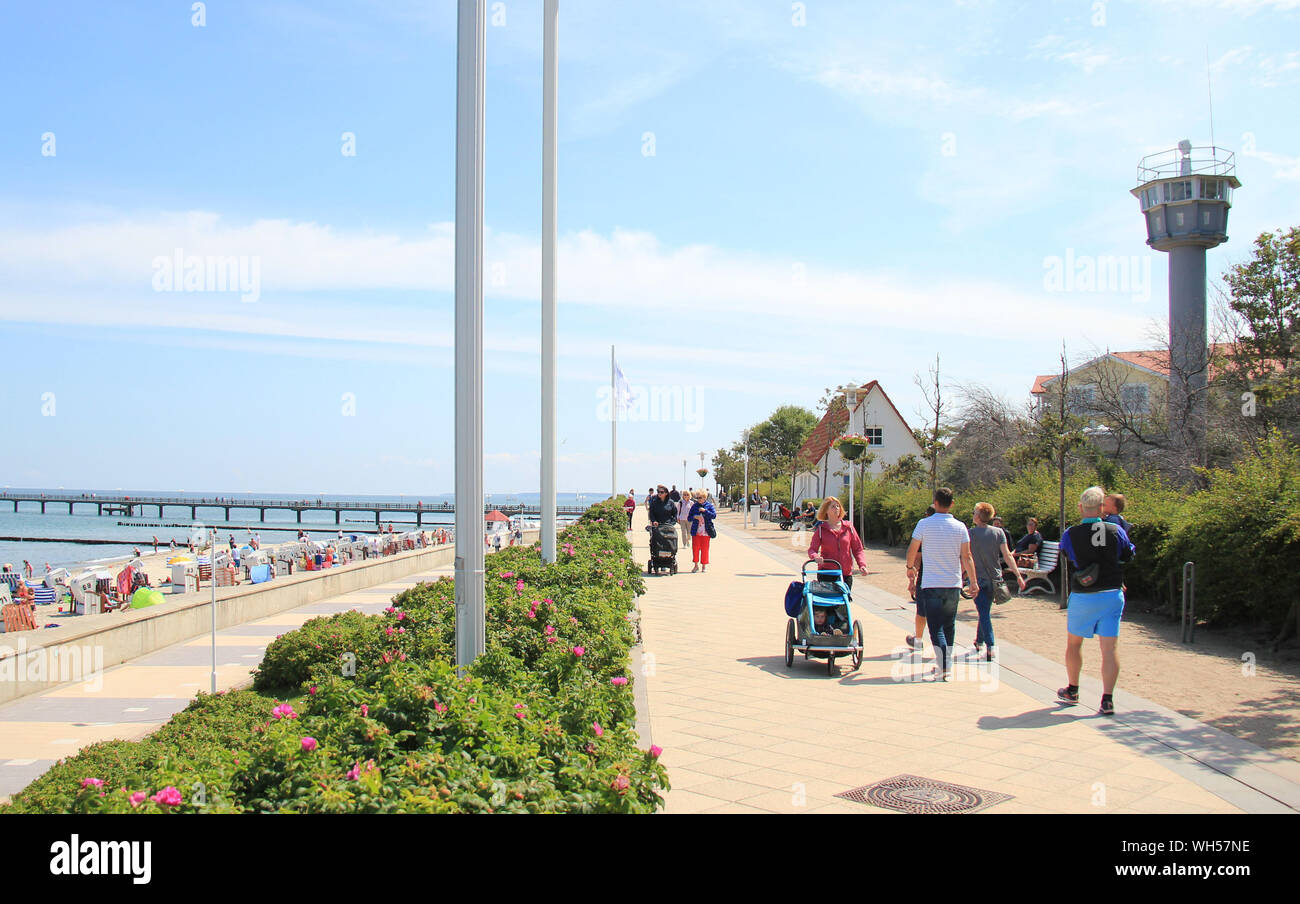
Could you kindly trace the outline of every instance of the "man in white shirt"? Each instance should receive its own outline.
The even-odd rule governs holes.
[[[979,586],[974,561],[970,551],[969,532],[965,525],[950,514],[954,499],[952,491],[945,487],[936,490],[933,495],[935,514],[921,520],[914,529],[907,557],[909,591],[916,591],[918,613],[926,618],[936,655],[935,677],[946,681],[950,678],[955,632],[955,623],[964,571],[973,589]],[[921,587],[916,587],[917,565],[923,565]]]

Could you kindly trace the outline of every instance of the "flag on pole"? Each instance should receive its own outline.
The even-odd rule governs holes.
[[[616,410],[624,411],[636,402],[638,395],[629,385],[617,364],[615,362],[615,379],[614,398]]]

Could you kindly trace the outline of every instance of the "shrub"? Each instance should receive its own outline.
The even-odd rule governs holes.
[[[69,759],[16,797],[12,810],[36,812],[653,812],[660,804],[667,773],[652,755],[637,749],[627,655],[636,638],[630,609],[645,585],[620,525],[626,524],[619,499],[595,505],[560,537],[558,562],[543,566],[535,548],[511,548],[493,556],[486,588],[487,650],[460,679],[454,669],[454,584],[448,580],[418,585],[398,595],[383,615],[348,613],[313,620],[269,645],[253,691],[200,699],[152,737],[140,742],[97,745]],[[287,713],[269,693],[305,689]],[[84,777],[103,781],[103,786],[81,787]]]

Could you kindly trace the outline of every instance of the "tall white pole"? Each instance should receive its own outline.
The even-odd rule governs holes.
[[[216,594],[216,552],[217,534],[214,526],[210,534],[211,593],[211,692],[214,696],[217,692],[216,651],[216,607],[217,603]]]
[[[743,493],[744,499],[744,526],[747,531],[749,525],[749,497],[748,478],[749,456],[749,432],[745,431],[745,455],[744,478],[745,484]]]
[[[455,623],[457,667],[463,671],[485,649],[484,578],[485,553],[482,541],[484,528],[482,320],[482,284],[485,48],[486,0],[458,0],[455,234],[455,525]]]
[[[617,484],[617,423],[620,407],[617,391],[615,373],[615,348],[611,344],[611,481],[611,497],[618,494]]]
[[[552,563],[556,560],[557,462],[556,298],[555,287],[557,208],[557,89],[558,71],[557,46],[558,0],[544,0],[543,97],[542,263],[541,406],[541,549],[543,562]]]

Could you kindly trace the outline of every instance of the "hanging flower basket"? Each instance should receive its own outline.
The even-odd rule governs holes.
[[[708,469],[704,468],[699,468],[696,472],[702,479],[708,474]]]
[[[848,434],[839,437],[835,443],[836,450],[845,460],[854,461],[858,459],[867,451],[869,444],[868,440],[863,436],[854,434]]]

